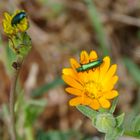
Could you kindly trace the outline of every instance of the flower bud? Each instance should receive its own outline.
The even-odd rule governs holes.
[[[106,133],[110,131],[115,127],[116,123],[116,121],[112,114],[106,113],[101,113],[103,114],[98,114],[96,120],[94,120],[94,124],[97,129],[101,132]]]

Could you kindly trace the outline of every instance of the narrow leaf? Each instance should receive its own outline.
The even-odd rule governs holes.
[[[133,131],[138,132],[140,133],[140,115],[139,115],[135,117],[131,124],[132,128]]]
[[[126,114],[123,113],[117,117],[116,118],[117,127],[121,126],[121,124],[122,124],[124,120],[124,115]]]
[[[63,85],[64,83],[62,79],[60,78],[56,78],[55,80],[49,83],[45,84],[40,87],[36,89],[32,92],[32,96],[40,96],[47,92],[49,90],[59,85]]]
[[[91,119],[95,118],[97,116],[98,112],[89,108],[89,107],[83,105],[79,105],[75,107],[77,108],[77,109],[86,116]]]
[[[114,112],[116,108],[116,106],[118,102],[118,97],[117,97],[113,100],[112,105],[109,112],[111,113],[115,113]]]

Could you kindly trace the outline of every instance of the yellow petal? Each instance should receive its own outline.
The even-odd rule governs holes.
[[[81,64],[84,64],[89,63],[89,57],[87,52],[86,51],[82,51],[80,56],[80,60]]]
[[[82,104],[84,105],[88,105],[92,103],[92,99],[88,97],[84,96],[82,96]]]
[[[89,76],[92,81],[97,82],[98,82],[99,79],[100,69],[98,66],[95,70],[94,68],[94,71],[89,71],[90,76]]]
[[[71,66],[75,75],[79,74],[78,73],[76,69],[77,68],[81,66],[75,59],[71,58],[70,61]]]
[[[107,76],[108,74],[111,78],[115,73],[117,68],[117,65],[115,64],[111,66],[107,73]]]
[[[99,99],[99,102],[103,108],[109,108],[111,104],[110,103],[108,100],[102,97],[102,98]]]
[[[107,72],[110,66],[110,59],[107,55],[103,60],[103,63],[100,67],[100,77],[103,78],[104,78],[104,76]]]
[[[80,90],[75,88],[69,87],[65,89],[66,91],[67,92],[74,95],[78,96],[82,96],[83,92]]]
[[[110,77],[112,78],[107,81],[106,80],[106,84],[104,81],[104,86],[103,84],[104,88],[104,91],[109,91],[113,89],[115,85],[118,80],[118,76],[114,75],[116,76]]]
[[[69,76],[78,81],[82,84],[83,84],[82,79],[81,81],[81,77],[79,77],[77,72],[76,72],[71,68],[64,68],[62,71],[63,74]]]
[[[11,15],[10,17],[9,13],[5,12],[4,15],[5,19],[9,21],[11,20]]]
[[[82,98],[81,97],[78,97],[71,99],[69,102],[70,105],[72,106],[76,106],[81,104],[82,100]]]
[[[101,107],[100,106],[99,102],[95,99],[94,98],[92,102],[89,106],[95,110],[97,110]]]
[[[72,59],[71,57],[70,62],[72,68],[76,68],[80,67],[80,65],[73,57]]]
[[[93,61],[97,59],[98,57],[96,52],[92,50],[90,53],[89,58],[90,61]]]
[[[117,67],[117,65],[115,63],[114,66],[113,64],[107,72],[105,76],[104,75],[103,83],[106,83],[110,78],[111,80],[111,77],[115,74]]]
[[[84,72],[82,72],[78,73],[78,78],[79,76],[82,82],[83,80],[83,83],[85,83],[89,81],[88,74],[86,71]]]
[[[64,68],[62,71],[62,72],[64,75],[68,75],[74,77],[75,76],[72,68]]]
[[[118,92],[115,90],[113,90],[107,93],[105,93],[104,97],[107,99],[112,99],[118,96]]]
[[[78,89],[83,90],[83,86],[78,82],[69,76],[63,75],[62,74],[62,79],[69,85],[73,87]]]

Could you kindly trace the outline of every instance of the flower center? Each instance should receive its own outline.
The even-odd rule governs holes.
[[[102,87],[101,83],[99,83],[92,81],[90,81],[86,83],[84,87],[85,93],[88,97],[93,98],[98,98],[102,96],[102,92],[103,86]]]

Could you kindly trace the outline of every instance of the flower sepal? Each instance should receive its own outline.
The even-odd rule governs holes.
[[[113,114],[106,112],[102,113],[104,112],[100,112],[96,117],[92,118],[92,123],[98,130],[99,131],[103,133],[105,133],[105,140],[115,140],[119,137],[123,135],[124,130],[122,126],[124,118],[124,113],[123,113],[120,115],[116,117],[113,116]]]
[[[123,128],[113,128],[115,129],[111,129],[108,133],[105,134],[105,140],[118,140],[119,137],[123,135],[124,131]]]
[[[125,114],[123,112],[122,114],[118,116],[114,119],[116,119],[116,126],[119,127],[121,126],[124,120],[124,118]]]
[[[89,108],[89,107],[83,105],[79,105],[75,107],[79,110],[79,111],[90,119],[96,118],[99,112],[96,111]]]
[[[108,113],[100,113],[96,116],[96,120],[94,117],[92,120],[93,125],[101,132],[106,133],[113,129],[113,127],[114,129],[116,125],[116,121],[112,114]]]

